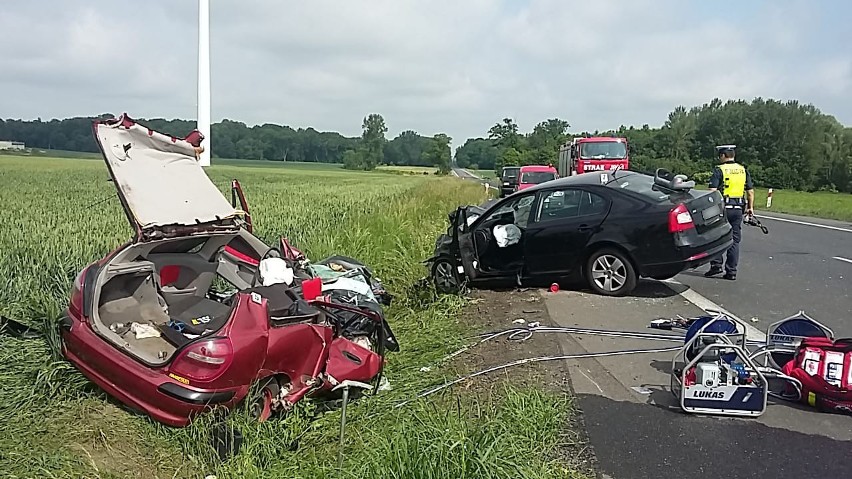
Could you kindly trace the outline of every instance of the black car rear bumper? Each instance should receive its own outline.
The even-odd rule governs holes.
[[[195,405],[216,404],[226,403],[234,397],[235,391],[205,392],[198,392],[185,388],[173,383],[163,383],[158,388],[159,391],[173,398]]]
[[[653,277],[671,277],[685,270],[699,267],[710,262],[713,257],[726,250],[734,243],[731,234],[727,234],[704,248],[682,248],[681,252],[683,259],[672,262],[643,265],[641,272],[642,276]]]

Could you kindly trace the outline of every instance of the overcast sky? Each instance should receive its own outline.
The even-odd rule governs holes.
[[[362,117],[374,111],[383,114],[391,137],[408,128],[427,135],[446,131],[458,146],[468,137],[484,136],[489,127],[507,115],[515,119],[523,132],[549,117],[568,119],[572,131],[617,128],[621,124],[660,126],[673,107],[699,105],[715,97],[799,99],[852,125],[852,1],[743,0],[359,0],[211,0],[212,120],[231,118],[251,125],[269,122],[359,135]],[[197,0],[93,1],[4,1],[0,18],[0,117],[34,119],[127,112],[133,117],[196,118]]]

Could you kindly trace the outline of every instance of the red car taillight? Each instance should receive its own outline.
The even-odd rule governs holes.
[[[74,280],[71,292],[71,296],[69,304],[69,312],[77,317],[82,317],[83,305],[83,291],[84,287],[83,285],[85,274],[89,267],[87,267],[80,271]]]
[[[680,204],[669,212],[669,231],[672,233],[681,232],[695,227],[692,217],[688,210],[684,204]]]
[[[231,342],[226,338],[218,338],[198,342],[191,345],[182,351],[169,368],[169,371],[179,376],[200,381],[210,381],[221,375],[228,367],[232,361],[234,352]]]

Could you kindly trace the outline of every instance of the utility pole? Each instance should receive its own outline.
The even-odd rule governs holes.
[[[210,166],[211,152],[211,93],[210,89],[209,22],[209,0],[199,0],[198,51],[197,129],[205,137],[202,145],[204,149],[199,158],[199,164],[203,167]]]

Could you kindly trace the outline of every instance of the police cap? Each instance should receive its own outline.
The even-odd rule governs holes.
[[[722,145],[716,146],[717,155],[718,154],[731,153],[735,153],[736,147],[736,145],[735,145],[729,144],[731,145]]]

